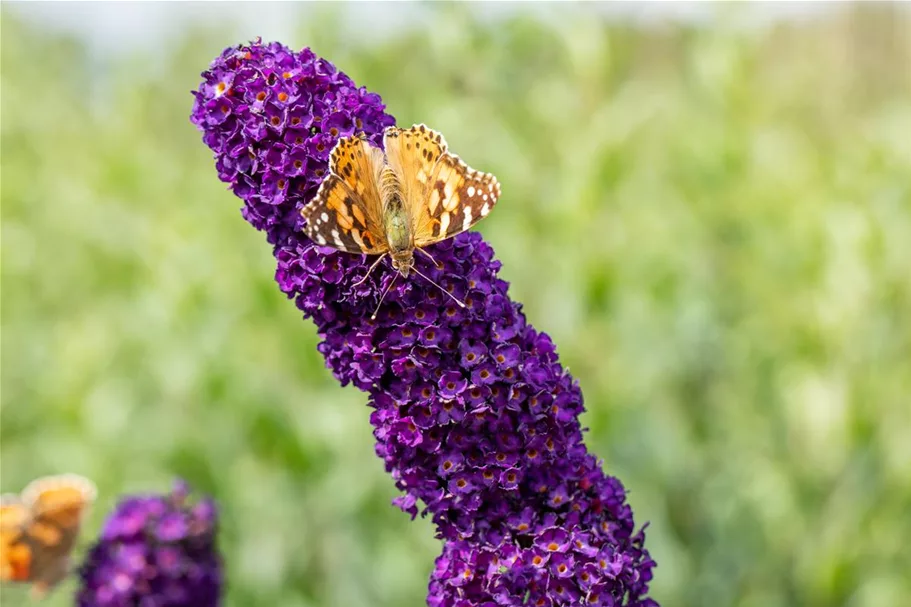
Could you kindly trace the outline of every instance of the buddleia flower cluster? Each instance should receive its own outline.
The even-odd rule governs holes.
[[[106,520],[100,538],[91,549],[79,570],[80,586],[75,603],[81,607],[128,607],[139,605],[162,607],[213,607],[219,604],[222,582],[221,560],[216,549],[217,510],[212,500],[204,499],[190,504],[188,485],[178,481],[169,495],[140,495],[124,498]]]
[[[584,411],[580,387],[559,362],[553,341],[528,323],[519,304],[511,300],[492,247],[473,231],[428,247],[438,266],[418,255],[415,266],[465,305],[464,309],[427,281],[416,277],[395,283],[374,320],[371,312],[396,272],[384,262],[363,282],[372,259],[317,246],[301,233],[301,208],[311,200],[327,171],[330,151],[340,137],[359,133],[380,147],[384,128],[395,123],[379,99],[308,49],[295,52],[280,44],[256,42],[225,50],[203,74],[190,118],[214,153],[218,175],[243,202],[242,215],[267,237],[276,259],[276,281],[283,292],[316,324],[327,366],[342,385],[353,384],[368,394],[377,454],[403,494],[394,502],[411,516],[430,515],[444,544],[429,583],[428,604],[434,607],[590,605],[657,606],[647,595],[653,566],[619,480],[604,474],[598,461],[583,445],[579,415]]]

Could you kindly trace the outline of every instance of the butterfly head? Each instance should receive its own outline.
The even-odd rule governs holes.
[[[393,268],[397,270],[403,277],[407,279],[414,265],[414,256],[412,250],[404,250],[391,253],[392,263]]]

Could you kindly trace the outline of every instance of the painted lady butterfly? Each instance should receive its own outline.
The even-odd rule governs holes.
[[[341,138],[330,154],[329,173],[322,183],[314,199],[301,210],[306,221],[304,231],[315,243],[348,252],[380,255],[370,271],[388,254],[395,269],[406,279],[412,271],[420,274],[414,267],[414,251],[454,236],[468,229],[489,213],[500,197],[500,187],[494,175],[472,170],[457,156],[447,151],[447,144],[441,134],[421,124],[405,129],[390,126],[384,133],[384,151],[372,146],[362,135]]]

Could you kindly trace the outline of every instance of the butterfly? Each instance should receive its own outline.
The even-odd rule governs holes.
[[[69,572],[69,556],[74,546],[81,522],[96,496],[95,484],[79,475],[68,474],[38,478],[27,485],[20,495],[4,494],[0,499],[0,582],[32,582],[32,593],[36,598],[44,595],[60,582]]]
[[[414,251],[418,250],[430,257],[422,248],[460,234],[488,215],[500,196],[500,185],[493,175],[471,169],[457,156],[449,152],[446,141],[439,132],[420,124],[407,129],[389,127],[384,131],[383,146],[385,151],[371,145],[363,134],[341,138],[330,153],[329,171],[315,196],[301,211],[306,223],[303,229],[307,236],[318,244],[347,252],[380,255],[367,274],[388,254],[396,271],[406,279],[412,271],[433,282],[414,268]]]

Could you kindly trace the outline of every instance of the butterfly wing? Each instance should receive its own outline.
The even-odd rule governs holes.
[[[468,229],[487,215],[496,203],[500,195],[500,185],[492,174],[480,172],[470,168],[456,155],[446,152],[438,160],[431,175],[427,203],[421,207],[415,230],[415,245],[420,247],[451,237]]]
[[[330,172],[322,182],[316,196],[300,211],[307,222],[303,229],[307,236],[320,245],[328,246],[351,253],[379,254],[386,251],[388,245],[383,235],[382,218],[382,204],[378,187],[380,173],[384,167],[383,153],[360,137],[353,136],[340,139],[330,155]]]
[[[404,202],[412,220],[412,234],[417,238],[424,207],[428,205],[428,195],[435,165],[446,152],[447,144],[442,135],[423,124],[419,124],[407,129],[388,127],[384,134],[384,145],[388,164],[396,174],[401,188]]]
[[[5,494],[0,499],[0,581],[6,582],[15,581],[28,581],[30,573],[31,551],[27,545],[22,541],[24,528],[30,517],[29,511],[17,495]]]
[[[27,580],[33,582],[33,593],[39,596],[51,589],[65,577],[69,569],[69,556],[74,546],[83,519],[95,498],[96,492],[94,484],[86,478],[76,475],[63,475],[37,479],[28,485],[22,493],[22,502],[29,514],[29,519],[21,528],[21,534],[15,544],[16,549],[25,552],[20,546],[27,547],[29,554],[29,568]]]

